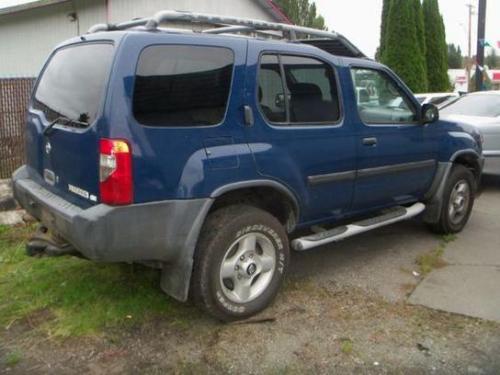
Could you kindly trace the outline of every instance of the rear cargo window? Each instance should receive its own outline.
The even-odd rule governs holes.
[[[100,105],[112,60],[113,48],[111,44],[102,44],[91,43],[62,48],[53,55],[43,73],[37,87],[34,97],[34,107],[43,111],[50,122],[62,117],[78,125],[86,126],[95,120]]]
[[[195,126],[214,125],[220,123],[224,118],[230,89],[234,58],[232,51],[226,48],[215,47],[171,45],[167,46],[152,46],[145,49],[140,56],[136,75],[133,104],[134,117],[143,125],[154,126]]]

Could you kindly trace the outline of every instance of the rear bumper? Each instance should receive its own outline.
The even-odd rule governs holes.
[[[100,204],[84,209],[74,205],[46,189],[30,171],[29,167],[23,166],[16,171],[13,176],[14,195],[21,206],[46,226],[60,234],[87,258],[98,261],[114,262],[159,261],[169,263],[183,263],[184,259],[192,256],[201,226],[211,204],[212,199],[174,200],[116,207]]]

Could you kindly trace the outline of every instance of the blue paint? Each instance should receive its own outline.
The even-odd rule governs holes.
[[[457,150],[472,149],[480,154],[481,150],[471,130],[464,125],[441,121],[426,125],[370,126],[364,125],[359,116],[350,72],[351,66],[385,70],[413,100],[416,109],[421,107],[406,86],[388,69],[374,61],[335,57],[312,46],[225,36],[132,31],[91,34],[82,42],[78,37],[63,43],[58,48],[74,43],[86,43],[94,41],[109,41],[114,44],[115,55],[105,95],[96,121],[87,130],[57,127],[49,138],[41,135],[42,130],[48,123],[43,114],[30,105],[27,127],[27,163],[42,176],[45,168],[54,171],[59,178],[55,185],[46,187],[82,208],[96,204],[68,191],[68,183],[99,197],[98,157],[98,142],[101,137],[127,139],[133,151],[134,203],[141,203],[174,199],[209,197],[217,189],[225,185],[242,181],[266,179],[278,182],[291,191],[300,205],[299,227],[326,221],[338,220],[396,204],[409,203],[420,200],[429,188],[438,162],[448,161]],[[173,128],[148,127],[138,123],[131,112],[136,67],[139,55],[145,47],[160,44],[178,44],[225,47],[232,49],[235,58],[232,85],[226,114],[222,123],[216,126]],[[256,81],[259,57],[264,51],[313,57],[333,66],[340,84],[342,115],[340,123],[328,125],[279,127],[268,124],[257,107]],[[329,182],[311,186],[307,177],[435,159],[433,166],[405,172]],[[243,105],[252,107],[255,120],[251,128],[244,123]],[[377,147],[363,146],[362,138],[377,137]],[[48,138],[52,148],[49,158],[44,150]]]

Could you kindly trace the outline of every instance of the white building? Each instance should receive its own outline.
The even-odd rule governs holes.
[[[465,69],[449,69],[448,72],[449,77],[452,84],[455,92],[468,92],[468,83],[467,74]],[[500,69],[491,69],[487,68],[486,72],[491,82],[491,90],[500,90]],[[473,65],[471,75],[474,74],[476,68]]]
[[[93,25],[99,23],[115,23],[141,17],[151,17],[156,11],[167,9],[209,13],[259,19],[276,22],[290,22],[272,0],[2,0],[0,4],[0,77],[25,76],[33,77],[37,75],[49,53],[58,43],[74,36],[83,34]]]

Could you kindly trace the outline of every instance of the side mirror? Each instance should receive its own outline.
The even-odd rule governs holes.
[[[429,104],[424,104],[421,108],[421,120],[422,124],[432,123],[438,120],[439,118],[439,111],[437,107],[433,104],[427,103]]]

